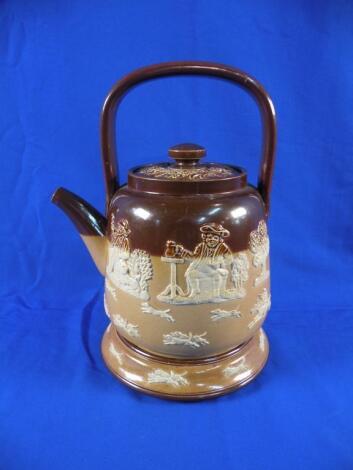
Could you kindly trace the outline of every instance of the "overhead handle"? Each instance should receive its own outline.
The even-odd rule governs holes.
[[[115,84],[109,93],[104,103],[101,116],[101,142],[106,192],[106,209],[108,209],[111,199],[119,187],[119,181],[116,146],[115,119],[117,108],[125,94],[132,88],[142,82],[161,77],[183,75],[203,75],[221,78],[236,83],[247,91],[256,101],[261,112],[263,127],[263,146],[258,181],[258,190],[264,201],[266,215],[269,215],[270,203],[270,196],[274,163],[276,139],[276,123],[274,106],[268,94],[259,82],[241,70],[229,66],[216,63],[199,61],[193,62],[186,62],[168,62],[149,66],[138,69],[124,77]]]

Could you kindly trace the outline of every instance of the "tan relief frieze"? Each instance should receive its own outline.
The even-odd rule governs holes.
[[[160,279],[153,289],[153,296],[151,300],[150,285],[153,281],[153,270],[158,268],[155,259],[153,269],[151,257],[147,252],[139,249],[131,249],[129,237],[131,233],[128,221],[124,219],[115,221],[113,216],[111,222],[111,237],[106,282],[106,294],[110,295],[110,305],[114,309],[109,313],[106,296],[104,301],[107,314],[117,328],[131,338],[143,338],[146,324],[141,315],[141,321],[134,314],[132,323],[129,315],[125,318],[124,310],[120,310],[118,289],[142,301],[138,310],[143,316],[169,323],[179,323],[176,306],[210,304],[219,304],[229,301],[246,301],[246,311],[241,303],[230,308],[218,308],[208,309],[209,327],[200,333],[193,331],[193,324],[185,327],[185,323],[171,331],[162,330],[159,337],[160,344],[169,347],[198,349],[210,345],[214,338],[214,334],[210,332],[211,325],[220,326],[226,321],[238,321],[241,326],[244,316],[249,315],[249,321],[245,327],[249,330],[253,328],[265,317],[271,302],[269,291],[265,287],[258,293],[252,289],[267,280],[269,276],[268,266],[269,244],[265,220],[260,221],[257,229],[250,233],[249,242],[249,250],[233,254],[226,241],[230,236],[230,231],[219,223],[206,223],[199,227],[200,241],[191,249],[173,240],[167,241],[161,261],[168,269],[169,277]],[[167,282],[158,294],[158,286],[163,286],[162,282]],[[157,304],[169,304],[169,308],[164,308]]]

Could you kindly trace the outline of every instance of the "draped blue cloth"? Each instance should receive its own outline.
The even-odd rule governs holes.
[[[353,469],[352,342],[353,312],[353,119],[353,2],[343,0],[251,1],[200,0],[100,1],[64,0],[1,1],[0,7],[0,214],[0,468],[5,470],[42,469],[248,469]],[[269,227],[271,240],[272,308],[265,327],[272,345],[268,365],[258,378],[239,392],[211,401],[188,404],[161,401],[127,389],[108,373],[100,355],[100,341],[108,320],[103,313],[103,281],[69,221],[49,202],[52,191],[63,184],[100,209],[105,205],[99,142],[99,113],[106,94],[116,80],[137,67],[168,60],[212,60],[239,67],[257,78],[272,96],[278,117],[278,146]],[[255,184],[261,148],[261,127],[258,110],[250,97],[230,83],[199,77],[180,77],[155,81],[138,87],[123,102],[117,117],[117,140],[122,181],[126,180],[128,167],[167,159],[167,147],[188,140],[207,147],[208,160],[236,164],[248,168],[249,180]]]

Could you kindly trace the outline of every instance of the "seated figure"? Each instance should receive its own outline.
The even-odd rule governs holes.
[[[224,238],[229,237],[229,231],[224,229],[222,225],[213,223],[203,225],[200,229],[202,242],[197,245],[192,253],[185,253],[185,257],[192,258],[192,262],[186,271],[185,276],[188,289],[187,294],[189,298],[198,297],[209,299],[223,297],[227,296],[226,286],[229,273],[229,266],[231,263],[231,252],[228,246],[224,242]]]

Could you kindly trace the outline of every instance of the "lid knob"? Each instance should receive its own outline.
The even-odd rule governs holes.
[[[202,158],[206,155],[206,149],[200,145],[189,143],[182,143],[184,144],[179,144],[169,148],[168,151],[169,156],[175,160],[177,165],[183,166],[188,165],[194,165]]]

